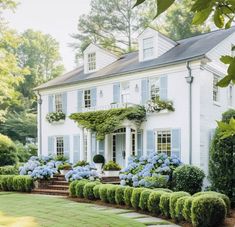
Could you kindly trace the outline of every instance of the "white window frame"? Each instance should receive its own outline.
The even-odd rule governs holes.
[[[233,86],[231,83],[228,87],[228,105],[232,107],[233,105]]]
[[[56,152],[57,156],[64,156],[64,137],[62,136],[56,136],[55,142]]]
[[[89,72],[96,70],[96,52],[91,52],[93,53],[88,53],[87,57],[88,69]]]
[[[158,153],[165,153],[169,156],[171,156],[172,149],[171,145],[172,139],[172,134],[171,129],[160,129],[156,130],[155,134],[156,140],[155,138],[157,150]],[[161,141],[160,145],[159,143],[159,138]],[[163,145],[166,144],[165,147],[165,149]],[[160,138],[158,137],[161,136]],[[165,139],[165,143],[164,141]]]
[[[146,60],[153,58],[154,54],[154,37],[147,37],[149,38],[144,38],[143,41],[143,59]]]
[[[83,104],[84,108],[90,108],[91,106],[91,90],[89,89],[87,89],[83,91]]]
[[[130,103],[130,82],[128,81],[124,82],[122,82],[121,85],[121,102],[124,103]]]
[[[55,112],[62,112],[63,110],[63,99],[62,101],[63,98],[61,93],[59,94],[55,94],[54,97],[54,102]]]
[[[155,78],[150,78],[149,81],[149,94],[150,100],[154,100],[153,101],[158,97],[160,97],[160,77],[153,77]],[[157,91],[153,91],[152,88],[153,84],[154,85],[156,86],[155,90]]]
[[[213,93],[212,91],[213,101],[215,103],[219,103],[220,99],[220,91],[218,86],[215,85],[218,83],[219,79],[220,79],[218,75],[214,74],[213,75]]]

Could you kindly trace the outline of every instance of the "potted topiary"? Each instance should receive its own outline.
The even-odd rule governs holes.
[[[98,154],[94,156],[93,159],[94,164],[95,162],[95,166],[96,168],[98,173],[101,173],[102,171],[102,167],[105,161],[104,157],[103,156],[103,155]]]
[[[118,164],[113,161],[109,161],[109,162],[105,164],[103,168],[104,170],[105,176],[119,176],[119,171],[120,173],[121,168]]]
[[[59,165],[58,170],[62,175],[66,175],[72,168],[72,167],[69,163],[66,163]]]

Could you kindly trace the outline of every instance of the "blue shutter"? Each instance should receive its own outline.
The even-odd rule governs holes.
[[[54,108],[54,103],[53,102],[54,96],[53,95],[49,95],[48,98],[48,112],[50,113],[54,111],[53,108],[54,110],[53,106]]]
[[[62,94],[62,110],[64,114],[67,114],[67,92],[66,92]]]
[[[149,83],[148,79],[142,79],[141,82],[141,104],[143,105],[147,104],[146,103],[149,99]]]
[[[100,140],[102,141],[99,141],[99,154],[103,155],[104,157],[104,140]]]
[[[160,99],[163,100],[167,100],[167,87],[168,85],[167,76],[164,76],[160,77]]]
[[[70,154],[70,149],[69,136],[67,135],[63,137],[64,141],[64,156],[68,158],[69,160]]]
[[[92,133],[91,144],[92,155],[91,153],[92,160],[93,162],[93,158],[96,154],[96,144],[97,146],[96,139],[96,134],[94,133]]]
[[[137,135],[137,157],[139,157],[143,156],[143,138],[142,131],[139,131]]]
[[[150,153],[155,151],[155,135],[153,130],[147,130],[147,154],[151,154]]]
[[[83,91],[82,90],[78,90],[77,95],[77,110],[78,112],[82,112],[83,104]]]
[[[48,139],[48,155],[50,155],[54,154],[54,137],[53,136],[49,136]]]
[[[113,84],[113,102],[116,103],[120,103],[120,83],[117,83]]]
[[[73,146],[74,156],[73,161],[75,164],[78,160],[79,162],[80,156],[80,135],[78,134],[79,135],[74,135],[73,138]]]
[[[91,107],[95,107],[96,105],[97,91],[97,90],[98,89],[95,88],[91,89]]]
[[[172,129],[171,134],[171,154],[177,156],[179,158],[181,158],[181,130],[179,129]]]

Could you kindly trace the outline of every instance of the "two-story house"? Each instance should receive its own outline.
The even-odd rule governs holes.
[[[119,57],[91,43],[84,52],[84,65],[64,75],[54,79],[40,86],[35,89],[38,96],[38,148],[39,155],[55,154],[68,156],[73,163],[79,160],[86,160],[90,162],[95,154],[103,154],[106,160],[114,160],[122,166],[126,165],[128,157],[133,154],[138,155],[145,155],[153,151],[177,155],[185,163],[197,165],[207,171],[211,133],[216,126],[216,120],[220,119],[223,112],[230,108],[235,106],[235,93],[233,84],[223,89],[216,86],[217,81],[226,74],[227,67],[219,61],[220,55],[232,55],[232,47],[235,43],[235,27],[230,28],[232,29],[215,31],[197,36],[177,41],[173,41],[155,30],[148,28],[139,35],[138,39],[139,51],[129,53]],[[147,113],[147,120],[138,127],[131,122],[125,121],[121,127],[116,129],[113,133],[106,135],[104,141],[97,141],[95,132],[80,127],[68,117],[71,113],[103,110],[118,107],[124,107],[126,103],[133,104],[145,105],[147,101],[158,96],[163,100],[172,100],[175,112],[164,111],[157,113]],[[49,123],[46,119],[47,113],[61,111],[67,115],[65,121],[55,124]]]

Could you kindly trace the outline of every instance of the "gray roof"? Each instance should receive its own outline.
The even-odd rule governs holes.
[[[111,77],[137,71],[140,71],[153,68],[157,68],[165,65],[174,64],[188,60],[193,59],[203,58],[206,54],[218,44],[234,32],[235,32],[235,26],[227,30],[219,30],[207,33],[189,38],[177,41],[178,44],[167,52],[159,57],[148,61],[139,62],[138,57],[138,51],[126,54],[121,57],[113,63],[96,72],[88,74],[85,74],[82,66],[74,70],[45,83],[34,89],[37,90],[64,85],[73,84],[78,83],[82,81],[99,79],[100,78]]]

